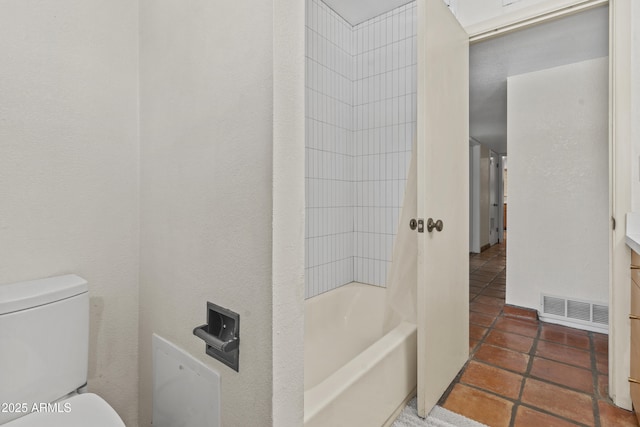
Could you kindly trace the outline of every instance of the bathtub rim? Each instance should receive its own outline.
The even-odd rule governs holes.
[[[306,423],[332,403],[334,399],[363,377],[374,367],[387,357],[386,356],[402,344],[411,335],[417,332],[417,324],[404,321],[397,326],[322,381],[304,392],[304,422]],[[415,393],[415,389],[411,394]]]

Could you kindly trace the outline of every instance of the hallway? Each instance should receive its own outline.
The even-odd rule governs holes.
[[[506,282],[506,243],[500,243],[482,253],[470,255],[470,359],[438,403],[450,410],[493,427],[585,426],[608,427],[638,426],[635,415],[612,405],[607,393],[608,375],[608,339],[606,335],[541,322],[536,319],[534,312],[513,307],[504,307]]]

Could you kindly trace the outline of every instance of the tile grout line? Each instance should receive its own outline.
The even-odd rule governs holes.
[[[521,401],[525,383],[528,378],[532,378],[530,374],[533,358],[537,350],[537,342],[541,333],[542,323],[538,323],[538,330],[535,337],[517,334],[521,336],[531,338],[534,340],[528,354],[507,348],[507,350],[515,351],[522,354],[527,354],[531,357],[524,373],[511,370],[486,361],[473,358],[475,351],[471,354],[469,359],[454,381],[451,388],[447,390],[447,399],[454,385],[459,383],[471,388],[508,401],[514,404],[510,421],[510,427],[514,425],[518,407],[522,406],[547,415],[584,427],[591,427],[587,425],[548,410],[531,405]],[[472,360],[478,363],[483,364],[514,374],[521,376],[523,379],[518,397],[513,399],[493,391],[484,389],[476,385],[462,382],[461,379],[469,364]],[[491,330],[495,330],[493,326],[499,317],[505,317],[502,311],[496,318],[483,338],[476,344],[476,349],[484,343]],[[537,381],[556,386],[568,388],[541,378],[535,378]],[[442,398],[442,403],[447,400]]]
[[[454,379],[438,401],[438,405],[443,406],[448,398],[455,385],[460,383],[460,379],[466,370],[469,364],[474,358],[476,351],[484,342],[490,331],[493,327],[502,313],[502,309],[495,317],[491,324],[485,329],[487,329],[485,333],[470,352],[467,360]],[[487,260],[479,267],[472,271],[476,271],[483,266],[487,264],[490,260]],[[483,288],[483,290],[488,286],[490,282],[487,282]],[[474,298],[475,299],[481,294],[477,294]],[[470,273],[471,275],[471,268]]]
[[[533,338],[532,346],[529,352],[530,359],[525,373],[520,373],[483,361],[476,361],[476,363],[483,363],[509,372],[513,372],[523,377],[523,380],[518,398],[514,400],[489,390],[485,390],[472,384],[462,383],[467,386],[501,398],[513,402],[512,416],[510,422],[510,426],[514,425],[517,414],[517,410],[521,406],[579,425],[586,425],[571,419],[570,419],[542,408],[538,408],[527,404],[521,401],[522,396],[527,379],[532,378],[531,372],[538,344],[541,339],[542,328],[543,324],[538,319],[536,337],[531,337],[520,334],[516,334],[524,337]],[[482,345],[492,330],[496,330],[495,325],[498,319],[507,317],[502,308],[491,324],[482,338],[476,345],[470,355],[469,361],[474,360],[476,349]],[[489,286],[502,272],[498,272],[496,276],[481,289],[476,297],[481,295]],[[538,379],[542,382],[581,392],[582,391],[550,382],[543,379]],[[486,265],[493,257],[474,270],[472,271],[477,271]],[[558,363],[566,363],[549,359],[543,357],[543,359],[552,361]],[[461,375],[456,378],[456,383],[460,383]],[[468,366],[468,361],[461,373],[462,375]],[[567,347],[584,350],[580,348],[568,345]],[[509,333],[515,333],[512,331],[502,331]],[[550,340],[550,342],[561,345],[561,343],[556,343]],[[567,364],[569,367],[575,365]],[[484,327],[483,325],[476,326]],[[600,427],[600,425],[595,426]]]
[[[606,398],[599,395],[600,391],[598,386],[600,375],[598,371],[595,333],[587,332],[589,348],[569,344],[564,340],[544,339],[542,335],[545,324],[538,319],[535,337],[528,336],[505,328],[505,330],[495,328],[498,319],[511,317],[504,312],[504,304],[497,315],[480,312],[473,310],[471,312],[493,317],[491,324],[486,326],[471,322],[469,323],[487,330],[470,352],[469,359],[452,384],[452,388],[447,391],[447,398],[455,384],[461,384],[482,392],[504,399],[513,403],[510,425],[513,426],[520,406],[548,415],[575,425],[588,426],[583,423],[545,409],[522,402],[525,384],[530,379],[586,395],[591,398],[594,418],[594,423],[592,427],[602,427],[598,405],[600,400],[606,401]],[[562,384],[549,381],[531,374],[540,342],[545,342],[579,351],[589,351],[589,357],[592,379],[592,388],[591,393]],[[475,358],[477,349],[484,344],[491,345],[485,341],[494,330],[499,330],[506,333],[513,333],[524,337],[533,338],[532,346],[528,352],[530,359],[524,374],[513,371]],[[521,375],[523,379],[517,400],[512,399],[492,391],[460,381],[472,359],[476,362]],[[469,302],[476,301],[479,296],[492,297],[497,299],[501,298],[484,294],[490,286],[503,272],[498,272],[493,278],[476,282],[474,286],[479,289],[477,293]],[[498,254],[487,258],[476,259],[474,263],[477,267],[470,267],[470,275],[475,272],[483,271],[490,263],[496,259]],[[582,365],[575,365],[569,362],[540,356],[539,358],[563,365],[585,370],[590,370]],[[513,350],[507,347],[498,346],[498,347]],[[482,282],[482,286],[478,286],[478,282]],[[565,334],[572,334],[568,330]]]
[[[510,424],[510,427],[513,427],[515,424],[517,412],[518,408],[522,405],[522,398],[527,380],[531,377],[531,373],[538,344],[542,328],[540,322],[538,322],[538,327],[536,335],[533,340],[531,348],[529,352],[529,360],[524,374],[523,372],[523,379],[517,401],[512,410],[512,416]]]
[[[592,401],[595,427],[601,427],[601,423],[599,409],[597,394],[598,392],[598,375],[599,375],[597,367],[596,352],[594,339],[593,332],[588,332],[589,341],[590,345],[590,354],[592,375],[593,387]]]
[[[538,329],[530,350],[528,354],[530,358],[526,371],[520,375],[523,375],[523,380],[518,398],[513,400],[514,404],[512,411],[512,417],[510,423],[510,427],[514,427],[518,408],[521,406],[540,412],[571,423],[587,427],[587,425],[559,414],[550,411],[544,408],[541,408],[522,401],[522,396],[524,392],[525,384],[528,379],[534,379],[541,382],[571,390],[579,391],[559,384],[557,384],[542,378],[538,378],[531,375],[531,372],[536,354],[539,341],[542,340],[541,335],[543,325],[542,322],[538,321]],[[554,360],[541,357],[542,359],[554,361]],[[503,398],[508,399],[507,397],[498,395]],[[570,367],[575,365],[566,364]],[[600,427],[599,425],[592,427]]]

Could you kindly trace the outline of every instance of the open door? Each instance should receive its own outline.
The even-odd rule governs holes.
[[[469,141],[468,118],[468,55],[469,37],[442,0],[418,0],[418,30],[417,175],[417,216],[423,223],[418,222],[417,322],[418,326],[418,414],[424,417],[436,403],[468,358],[468,257],[469,247],[468,218],[469,210],[468,145]]]

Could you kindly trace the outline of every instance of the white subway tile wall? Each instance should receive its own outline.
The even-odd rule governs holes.
[[[417,66],[416,5],[415,1],[353,27],[354,80],[353,103],[353,128],[356,148],[355,165],[356,199],[355,203],[354,280],[384,287],[392,257],[392,249],[403,199],[416,123],[416,70]]]
[[[384,286],[391,259],[393,243],[404,192],[416,120],[416,8],[415,1],[353,27],[320,0],[307,0],[306,35],[306,230],[305,298],[309,298],[354,281]]]
[[[307,0],[306,35],[306,233],[305,296],[309,298],[353,281],[354,184],[353,163],[355,148],[353,144],[352,117],[353,112],[352,91],[353,83],[352,26],[321,1]]]

